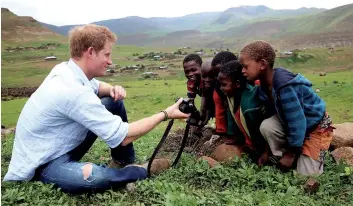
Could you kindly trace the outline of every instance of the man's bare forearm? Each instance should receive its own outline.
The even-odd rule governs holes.
[[[99,97],[110,96],[110,91],[112,87],[113,86],[105,82],[103,82],[101,81],[99,85],[98,95]]]
[[[127,137],[123,140],[122,145],[126,145],[134,141],[140,137],[147,133],[157,126],[160,122],[164,120],[165,116],[163,112],[161,112],[159,113],[154,115],[137,121],[130,123],[129,126]]]

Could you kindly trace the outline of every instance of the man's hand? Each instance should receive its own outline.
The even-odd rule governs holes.
[[[121,100],[125,99],[126,95],[126,90],[121,86],[115,85],[117,86],[112,86],[110,90],[110,95],[114,100],[115,101]]]
[[[181,97],[176,103],[169,107],[165,110],[167,112],[169,120],[170,119],[184,119],[189,117],[191,115],[189,114],[182,113],[179,109],[179,106],[183,100]]]
[[[285,153],[284,154],[280,160],[278,164],[279,169],[280,169],[285,172],[286,172],[292,168],[293,166],[293,164],[295,160],[296,155],[292,153],[287,153],[289,152]]]

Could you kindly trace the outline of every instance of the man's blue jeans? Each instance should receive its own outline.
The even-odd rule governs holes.
[[[109,168],[91,163],[79,163],[80,160],[93,144],[97,137],[94,133],[90,132],[89,131],[84,141],[77,147],[63,156],[53,160],[37,169],[35,179],[47,183],[53,183],[64,191],[71,193],[81,193],[100,192],[112,188],[120,187],[129,182],[147,178],[147,171],[143,168],[135,166],[129,166],[121,169]],[[111,149],[111,153],[112,159],[124,165],[127,164],[133,163],[135,159],[135,154],[133,144],[131,143],[125,146],[120,145],[117,147]],[[127,122],[127,116],[123,101],[114,102],[112,98],[108,97],[101,98],[102,103],[112,114],[120,116],[124,122]]]

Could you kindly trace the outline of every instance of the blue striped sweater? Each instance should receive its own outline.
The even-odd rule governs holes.
[[[282,68],[274,68],[273,85],[273,89],[272,93],[275,100],[275,110],[272,108],[268,108],[268,111],[276,111],[284,125],[288,136],[288,147],[302,147],[305,138],[308,137],[309,133],[314,130],[323,118],[326,108],[325,102],[311,89],[312,85],[310,81],[300,74],[294,74]],[[260,99],[268,103],[268,99],[262,87],[259,91]]]

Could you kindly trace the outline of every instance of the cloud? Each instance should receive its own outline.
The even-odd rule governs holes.
[[[137,0],[118,1],[114,0],[62,0],[58,1],[36,0],[2,0],[2,7],[8,8],[17,15],[24,16],[31,16],[39,21],[56,25],[80,24],[84,24],[102,20],[120,18],[128,16],[153,17],[175,17],[195,13],[210,11],[223,11],[231,7],[236,7],[242,4],[233,0],[221,0],[208,2],[197,0],[176,0],[172,1],[158,0],[141,1]],[[324,1],[320,0],[309,0],[283,1],[267,0],[265,5],[274,9],[295,9],[303,7],[332,8],[351,3],[349,0]],[[244,3],[248,5],[264,5],[264,2],[259,0],[248,0]]]

